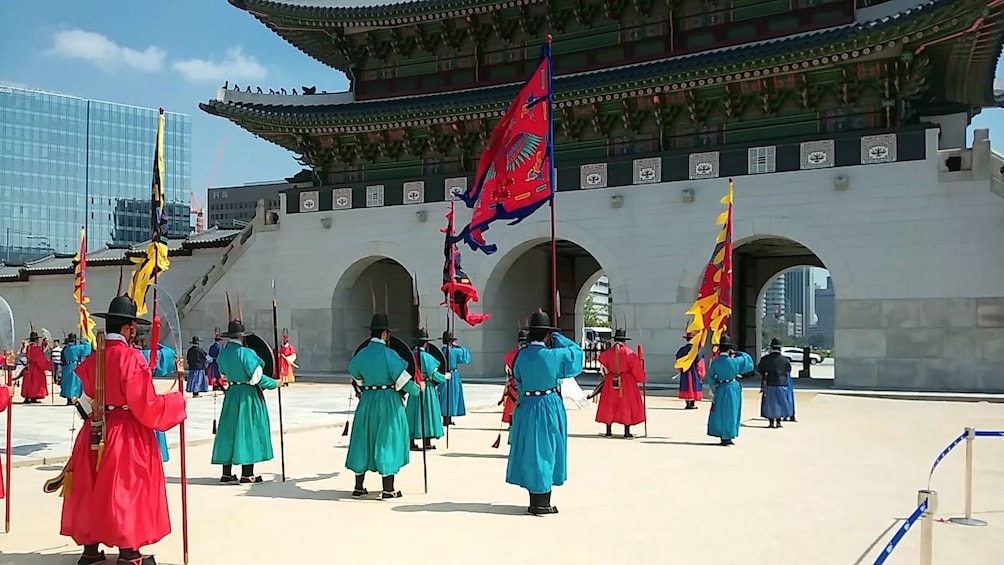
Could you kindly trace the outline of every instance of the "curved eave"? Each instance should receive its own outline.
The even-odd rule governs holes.
[[[993,0],[988,3],[986,15],[978,17],[969,31],[974,37],[967,64],[968,71],[977,79],[960,84],[960,98],[979,107],[995,107],[1001,105],[999,97],[994,90],[994,83],[997,64],[1001,56],[1004,39],[1004,0]]]
[[[619,98],[678,91],[758,77],[764,78],[838,61],[850,61],[873,54],[884,48],[901,45],[902,39],[915,31],[940,23],[942,34],[950,33],[939,15],[952,7],[952,0],[933,0],[924,5],[888,18],[862,24],[854,24],[815,32],[623,67],[556,77],[554,83],[556,106],[562,108],[599,95]],[[402,123],[414,125],[424,125],[498,116],[505,110],[522,83],[415,96],[353,102],[349,104],[306,105],[288,106],[281,104],[282,97],[261,96],[261,103],[212,100],[199,106],[204,112],[225,118],[258,135],[284,146],[270,136],[302,132],[306,128],[315,128],[324,133],[353,133],[401,127]],[[760,69],[752,73],[743,70],[754,66]]]
[[[494,12],[512,2],[495,0],[416,0],[404,1],[382,0],[311,0],[299,2],[279,2],[268,0],[228,0],[232,5],[245,11],[261,13],[266,16],[289,17],[326,26],[390,27],[440,19],[445,16],[452,17],[472,14]],[[523,4],[540,3],[544,0],[521,0]]]

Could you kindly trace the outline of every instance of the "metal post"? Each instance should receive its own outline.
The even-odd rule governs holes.
[[[973,445],[975,437],[975,429],[970,427],[966,427],[966,459],[965,482],[965,513],[964,517],[955,517],[950,519],[951,522],[956,524],[974,526],[986,526],[988,522],[978,519],[972,518],[972,493],[973,471]]]
[[[919,506],[926,499],[928,503],[927,509],[921,517],[920,565],[932,565],[933,555],[933,531],[934,515],[937,510],[937,492],[932,490],[919,490],[917,500]]]

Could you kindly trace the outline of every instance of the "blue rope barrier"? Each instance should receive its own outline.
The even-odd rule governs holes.
[[[1004,437],[1004,430],[975,430],[975,437]]]
[[[926,511],[928,507],[928,500],[926,497],[923,502],[919,505],[898,530],[890,541],[884,548],[878,558],[874,561],[873,565],[883,565],[893,551],[913,525]]]
[[[946,458],[948,454],[964,440],[966,436],[966,432],[965,431],[952,441],[936,458],[931,467],[929,474],[928,486],[929,488],[934,472],[941,462]]]

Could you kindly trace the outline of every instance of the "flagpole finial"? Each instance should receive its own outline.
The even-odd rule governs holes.
[[[546,39],[547,43],[550,44],[551,44],[553,40],[553,36],[551,34],[547,34]]]

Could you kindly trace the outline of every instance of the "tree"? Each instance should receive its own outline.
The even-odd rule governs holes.
[[[586,298],[584,306],[583,323],[584,327],[610,327],[610,304],[597,304],[594,295],[590,293]]]

